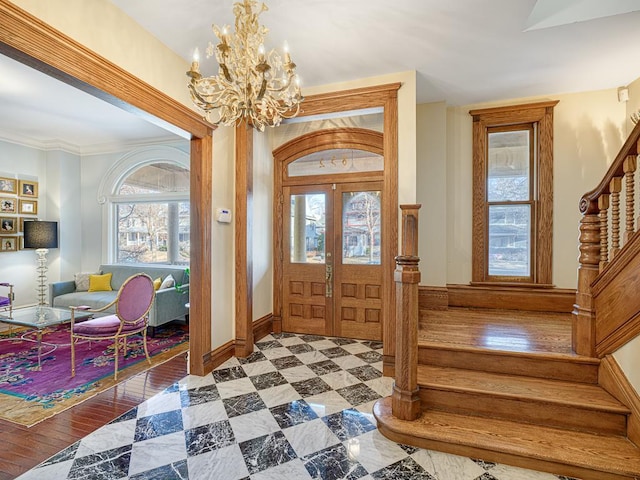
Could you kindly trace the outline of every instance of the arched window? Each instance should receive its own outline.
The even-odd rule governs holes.
[[[190,251],[190,235],[189,170],[179,163],[158,160],[129,170],[116,185],[111,201],[113,206],[114,260],[120,263],[189,264]]]

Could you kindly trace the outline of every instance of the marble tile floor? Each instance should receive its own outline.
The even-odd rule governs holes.
[[[189,376],[24,474],[19,479],[163,480],[210,479],[233,480],[336,479],[451,480],[569,480],[564,477],[401,445],[388,440],[377,431],[371,408],[377,399],[390,394],[393,379],[382,377],[382,343],[310,335],[272,334],[258,342],[254,353],[247,359],[232,358],[206,377]]]

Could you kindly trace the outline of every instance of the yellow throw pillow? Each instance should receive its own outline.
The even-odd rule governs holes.
[[[111,284],[112,273],[108,273],[100,275],[90,275],[89,280],[89,292],[100,291],[112,291]]]
[[[153,280],[154,290],[158,291],[162,283],[162,278],[160,277],[156,278],[158,279]]]

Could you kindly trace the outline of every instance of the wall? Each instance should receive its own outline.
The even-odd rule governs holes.
[[[274,173],[273,161],[269,139],[269,132],[262,133],[255,131],[253,137],[253,150],[254,154],[253,165],[253,233],[252,246],[253,256],[252,260],[253,270],[253,321],[273,312],[273,195]]]
[[[621,367],[623,371],[634,387],[636,391],[640,393],[640,369],[637,368],[640,363],[640,335],[614,353],[614,357]],[[626,114],[627,121],[626,126],[627,130],[626,134],[628,135],[634,127],[633,123],[629,120],[629,116],[640,108],[640,79],[637,79],[628,86],[629,90],[629,100],[626,105],[627,109]],[[640,222],[636,223],[636,230],[640,229]]]
[[[446,142],[447,122],[447,108],[445,102],[417,105],[417,131],[422,133],[417,137],[417,170],[416,174],[417,192],[417,203],[422,205],[419,214],[419,247],[421,278],[421,283],[425,285],[437,285],[444,286],[447,282],[447,256],[440,253],[447,251],[447,216],[450,210],[448,202],[444,201],[447,197],[447,182],[443,181],[447,176],[447,146]]]
[[[72,38],[180,102],[193,109],[185,84],[185,73],[189,68],[189,63],[177,55],[107,0],[49,0],[45,2],[38,0],[13,0],[16,4]],[[214,224],[212,230],[213,257],[212,264],[212,349],[233,338],[233,256],[228,254],[233,250],[233,230],[227,225]],[[221,128],[214,134],[213,175],[213,205],[231,207],[233,203],[233,134]],[[94,245],[99,242],[94,231],[86,239]],[[83,185],[83,198],[91,198],[90,188]],[[93,255],[83,257],[83,264],[92,262]],[[91,222],[96,219],[85,218]]]
[[[617,102],[617,89],[536,98],[516,99],[496,103],[447,108],[446,135],[443,135],[442,104],[419,106],[419,119],[418,180],[421,186],[425,182],[433,191],[418,194],[432,205],[444,194],[446,198],[446,228],[441,215],[425,214],[425,206],[421,212],[424,223],[420,240],[420,255],[436,263],[421,262],[421,269],[427,273],[422,284],[443,285],[443,275],[430,274],[430,269],[441,268],[441,263],[434,259],[447,258],[446,284],[467,284],[471,279],[472,213],[472,119],[468,113],[471,109],[548,100],[560,100],[554,111],[554,218],[553,283],[560,288],[575,288],[577,279],[578,235],[579,220],[578,201],[585,192],[595,187],[625,140],[625,104]],[[446,167],[444,170],[441,157],[446,154]],[[446,236],[432,233],[446,229]],[[446,188],[437,186],[439,182],[446,182]],[[441,176],[446,170],[446,180]]]
[[[55,221],[59,220],[57,207],[48,208],[48,204],[56,197],[57,187],[49,188],[48,181],[48,175],[55,176],[55,169],[48,169],[47,158],[52,153],[8,142],[0,141],[0,176],[36,180],[38,181],[38,213],[34,218]],[[37,303],[36,288],[36,256],[33,250],[21,250],[14,252],[0,252],[0,281],[14,283],[15,305],[22,306]],[[59,279],[61,249],[68,247],[60,238],[60,249],[51,249],[48,255],[49,270],[48,277],[51,281]],[[5,215],[17,219],[22,215],[17,213]],[[17,200],[18,196],[6,195]],[[7,292],[3,288],[2,295]]]
[[[222,345],[235,337],[235,280],[234,273],[234,222],[226,224],[213,221],[212,226],[212,277],[211,281],[212,303],[212,350]],[[220,127],[213,133],[213,176],[212,199],[213,211],[220,207],[229,208],[234,213],[235,177],[234,164],[235,146],[234,127]]]
[[[12,0],[12,2],[77,41],[163,92],[190,107],[192,106],[185,84],[185,73],[189,68],[189,63],[173,52],[110,2],[106,0]]]

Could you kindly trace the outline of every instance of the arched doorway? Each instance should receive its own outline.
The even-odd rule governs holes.
[[[277,215],[274,227],[274,244],[281,248],[279,275],[275,283],[281,309],[282,329],[286,331],[377,340],[382,340],[385,314],[383,293],[391,280],[385,274],[384,262],[393,248],[389,243],[391,222],[385,216],[383,201],[386,195],[384,181],[385,170],[383,133],[359,128],[339,128],[314,132],[293,139],[274,151],[276,170],[276,195],[281,201],[282,215]]]

